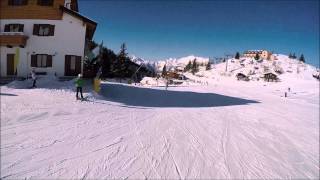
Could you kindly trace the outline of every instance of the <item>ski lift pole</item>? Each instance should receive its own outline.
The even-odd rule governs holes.
[[[225,53],[226,58],[225,62],[226,60],[226,66],[225,70],[227,73],[228,63],[229,57],[230,59],[233,55]]]
[[[226,61],[225,73],[226,71],[227,73],[228,62],[228,58],[226,58],[225,62]]]
[[[131,77],[130,79],[132,79],[134,75],[137,75],[135,74],[139,71],[143,64],[141,62],[141,65],[139,67]]]
[[[99,46],[101,47],[99,47],[98,62],[100,62],[100,66],[95,78],[94,79],[93,86],[94,84],[94,91],[98,93],[101,89],[100,84],[101,86],[101,81],[100,77],[102,73],[102,68],[101,59],[101,55],[102,53],[101,52],[103,41],[102,42]]]

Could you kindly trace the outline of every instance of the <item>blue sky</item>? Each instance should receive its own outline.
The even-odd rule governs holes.
[[[103,40],[105,45],[118,53],[121,43],[125,42],[129,53],[146,59],[157,60],[173,57],[180,57],[193,54],[193,55],[209,57],[222,57],[226,53],[233,54],[237,51],[242,52],[249,49],[266,49],[279,53],[288,54],[294,51],[298,57],[303,52],[307,62],[314,65],[319,66],[319,0],[281,0],[277,1],[249,0],[242,1],[230,0],[225,1],[183,0],[170,1],[168,0],[153,0],[149,1],[145,0],[79,0],[79,4],[80,12],[85,15],[98,22],[98,26],[94,38],[95,41],[100,42]]]

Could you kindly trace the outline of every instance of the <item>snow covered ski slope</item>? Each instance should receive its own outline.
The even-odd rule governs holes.
[[[231,79],[211,79],[208,86],[193,85],[188,86],[170,87],[166,92],[163,87],[141,87],[107,82],[102,84],[102,93],[98,95],[85,88],[86,101],[76,101],[71,82],[53,83],[38,82],[38,89],[25,89],[26,82],[14,82],[1,88],[1,178],[6,179],[28,178],[39,179],[73,179],[77,178],[88,179],[117,178],[144,179],[148,178],[177,179],[192,178],[205,179],[243,179],[308,178],[319,179],[319,82],[314,79],[295,81],[295,84],[291,84],[287,99],[283,96],[288,87],[287,82],[272,83],[258,82],[252,83],[237,81]]]

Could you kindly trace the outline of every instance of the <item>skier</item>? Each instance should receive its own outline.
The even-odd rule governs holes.
[[[31,72],[31,77],[33,81],[32,89],[33,88],[37,87],[36,86],[36,75],[34,67]]]
[[[167,77],[166,82],[166,90],[167,90],[169,85],[169,81]]]
[[[79,99],[78,94],[80,91],[81,99],[85,99],[83,97],[82,90],[83,82],[82,75],[80,74],[78,74],[78,77],[75,82],[77,91],[76,94],[77,101]]]

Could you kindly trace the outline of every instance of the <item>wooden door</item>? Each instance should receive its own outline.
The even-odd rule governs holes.
[[[15,75],[14,64],[14,54],[7,54],[7,75]]]

